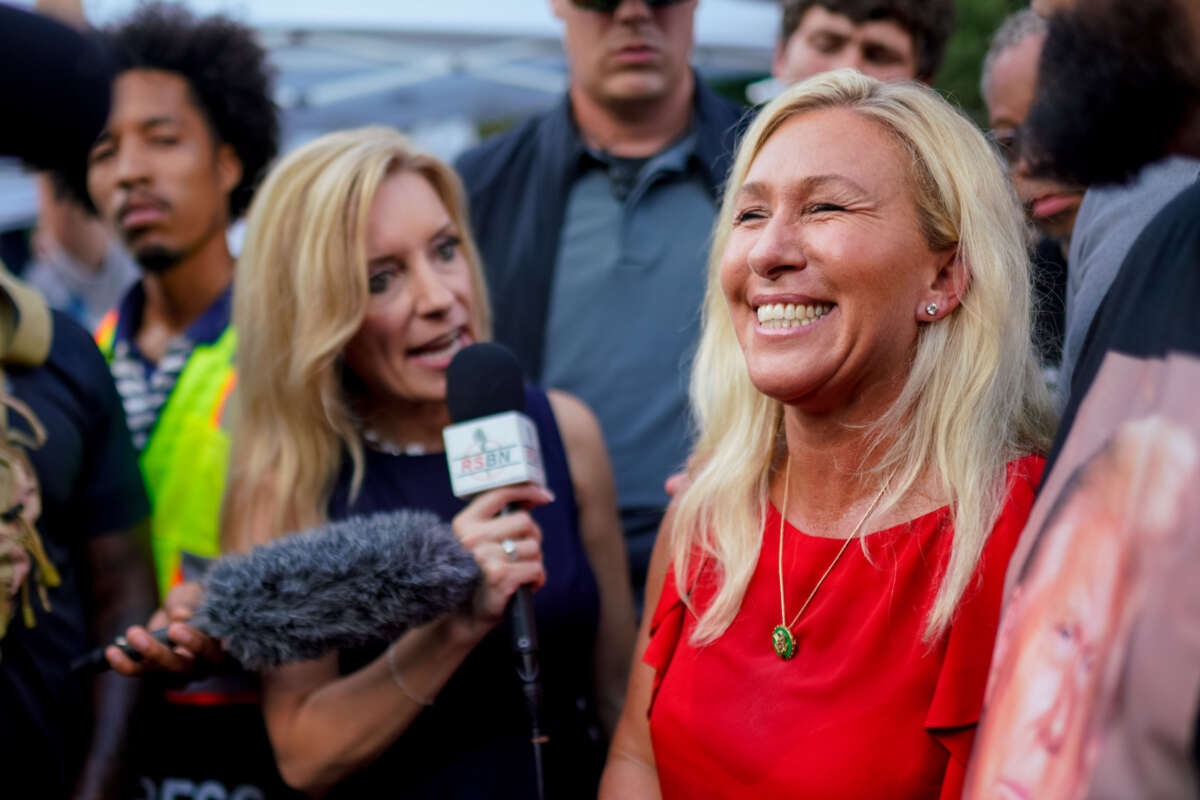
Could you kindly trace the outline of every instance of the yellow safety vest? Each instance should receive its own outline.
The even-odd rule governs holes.
[[[230,325],[214,343],[195,345],[155,423],[139,461],[151,506],[152,547],[161,595],[183,580],[181,564],[183,552],[205,557],[216,557],[220,553],[219,514],[228,464],[229,438],[221,423],[225,404],[236,382],[234,363],[236,336]],[[111,362],[117,324],[116,308],[104,316],[93,335],[105,357]]]

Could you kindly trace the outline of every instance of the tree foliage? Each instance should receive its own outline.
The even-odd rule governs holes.
[[[992,34],[1008,15],[1028,5],[1027,0],[956,0],[957,19],[955,32],[948,44],[945,56],[935,84],[946,97],[959,106],[981,125],[986,125],[986,112],[979,86],[982,64]]]

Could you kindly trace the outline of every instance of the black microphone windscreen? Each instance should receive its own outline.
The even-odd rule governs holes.
[[[480,342],[468,346],[455,355],[447,369],[447,404],[451,419],[455,423],[511,411],[524,411],[525,405],[522,371],[514,355],[504,346],[494,342]]]
[[[480,575],[475,559],[461,547],[449,525],[432,513],[406,510],[350,518],[280,539],[246,554],[218,559],[205,577],[205,600],[195,616],[206,633],[225,640],[225,648],[244,666],[254,669],[316,658],[330,652],[398,638],[403,633],[461,605],[471,597]]]

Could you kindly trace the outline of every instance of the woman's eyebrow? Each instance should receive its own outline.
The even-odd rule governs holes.
[[[769,193],[765,184],[758,182],[746,182],[736,192],[735,197],[738,200],[753,199],[762,199]]]
[[[866,194],[866,190],[854,180],[844,175],[832,173],[810,176],[799,182],[802,190],[809,192],[832,185],[839,185],[857,192]]]
[[[401,263],[401,259],[392,254],[385,254],[369,259],[368,262],[368,266],[371,267],[382,266],[391,263],[397,264]]]
[[[834,173],[809,176],[802,179],[793,188],[802,193],[808,193],[832,185],[839,185],[865,195],[867,191],[858,183],[847,176]],[[754,199],[762,199],[769,195],[770,191],[765,183],[757,181],[744,183],[736,193],[737,200]]]
[[[455,224],[452,220],[447,222],[431,235],[428,240],[430,242],[434,242],[443,237],[456,234],[456,228]]]

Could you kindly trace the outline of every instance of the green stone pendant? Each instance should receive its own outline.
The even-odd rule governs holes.
[[[795,650],[795,640],[788,628],[782,625],[778,625],[773,629],[772,636],[772,643],[775,651],[782,660],[789,660],[793,657]]]

